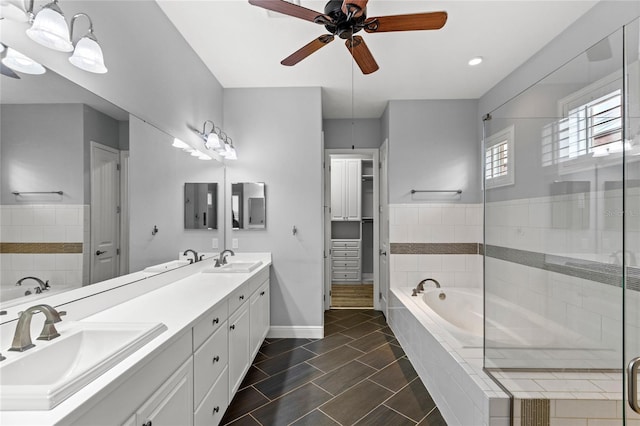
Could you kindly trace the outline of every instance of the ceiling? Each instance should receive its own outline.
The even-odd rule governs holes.
[[[477,99],[529,58],[597,3],[597,1],[488,1],[474,0],[466,1],[370,0],[367,9],[367,17],[445,10],[448,14],[448,21],[442,30],[370,34],[361,33],[380,67],[376,73],[363,75],[353,61],[342,40],[336,40],[293,67],[281,66],[280,61],[307,43],[327,32],[323,26],[299,19],[270,13],[243,0],[156,0],[166,15],[213,73],[224,88],[291,87],[322,87],[323,118],[380,118],[388,100],[431,99]],[[326,1],[300,0],[300,6],[322,12]],[[472,67],[466,63],[474,56],[482,56],[485,61],[480,65]]]

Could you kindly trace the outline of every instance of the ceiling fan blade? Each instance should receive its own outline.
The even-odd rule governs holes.
[[[445,24],[447,20],[447,13],[443,11],[441,12],[433,12],[412,14],[388,16],[376,17],[367,19],[364,28],[367,33],[381,32],[403,31],[426,30],[434,30],[442,28]]]
[[[323,23],[326,21],[330,21],[332,19],[322,13],[302,7],[284,0],[249,0],[249,4],[269,10],[313,22],[319,23]],[[316,21],[320,18],[321,22]]]
[[[334,40],[334,36],[327,34],[319,37],[315,39],[292,54],[280,62],[283,65],[288,66],[292,66],[296,64],[312,54],[329,43]]]
[[[0,74],[1,74],[8,77],[16,79],[20,79],[22,78],[18,75],[11,69],[3,64],[0,63]]]
[[[351,18],[357,18],[361,16],[365,11],[368,0],[343,0],[342,8],[342,12],[348,16],[351,14]]]
[[[351,53],[354,59],[364,74],[369,74],[377,71],[379,67],[367,46],[362,37],[358,36],[353,36],[353,38],[346,40],[345,44]]]

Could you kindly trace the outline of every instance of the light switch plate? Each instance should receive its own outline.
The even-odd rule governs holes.
[[[238,247],[238,239],[234,239],[236,238],[232,239],[232,247],[233,249],[237,249]]]
[[[213,238],[212,241],[212,247],[213,249],[217,249],[219,247],[218,244],[218,240],[217,238]]]

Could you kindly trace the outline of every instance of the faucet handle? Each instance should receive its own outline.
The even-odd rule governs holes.
[[[43,328],[40,335],[36,340],[44,340],[48,341],[60,336],[59,332],[56,329],[54,324],[61,321],[61,316],[67,315],[66,311],[54,311],[54,316],[51,320],[47,318],[44,323]]]

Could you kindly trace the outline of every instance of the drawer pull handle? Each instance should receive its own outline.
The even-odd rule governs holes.
[[[219,362],[220,358],[219,356],[215,356],[213,359],[213,363]]]
[[[260,296],[264,296],[265,295],[265,291],[262,291],[260,294]]]
[[[152,426],[152,421],[150,420],[146,422],[141,426]]]
[[[213,318],[212,324],[214,325],[219,323],[219,318],[215,318],[214,320]]]
[[[236,329],[235,328],[235,325],[231,325],[230,328],[232,330]]]
[[[244,295],[240,295],[239,298],[239,300],[244,300]]]
[[[220,408],[221,407],[217,406],[213,409],[213,412],[214,414],[219,412]]]

